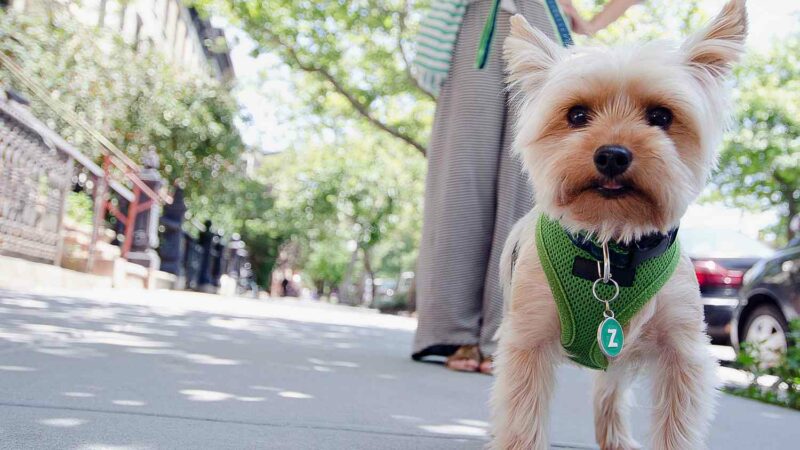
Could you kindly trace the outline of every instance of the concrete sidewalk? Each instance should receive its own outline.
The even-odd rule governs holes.
[[[491,378],[483,375],[452,373],[435,364],[413,363],[408,357],[415,321],[359,309],[296,301],[256,301],[185,293],[108,291],[30,294],[0,290],[0,448],[102,449],[205,448],[344,449],[480,449],[487,442],[487,399]],[[711,449],[795,449],[800,441],[800,413],[723,395],[711,437]],[[594,448],[590,401],[590,372],[571,367],[560,368],[551,434],[554,448]],[[638,404],[633,417],[637,437],[646,443],[648,400],[644,387],[637,387]]]

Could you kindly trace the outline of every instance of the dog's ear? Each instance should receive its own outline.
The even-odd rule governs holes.
[[[683,44],[682,48],[686,53],[690,65],[694,68],[699,69],[715,78],[723,77],[730,73],[732,65],[737,62],[744,52],[744,43],[748,27],[745,0],[730,0],[714,20],[701,30],[693,35]]]
[[[545,79],[548,70],[563,57],[564,49],[558,45],[540,31],[530,26],[526,19],[519,13],[510,18],[511,23],[510,34],[506,39],[504,45],[504,58],[507,62],[510,84],[516,84],[526,93],[533,93],[539,88]]]

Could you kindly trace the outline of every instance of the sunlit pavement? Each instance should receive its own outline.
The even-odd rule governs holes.
[[[0,448],[113,449],[184,448],[367,449],[479,449],[487,442],[487,398],[491,378],[483,375],[452,373],[435,364],[414,363],[408,357],[414,319],[381,315],[358,309],[290,300],[280,301],[246,300],[185,293],[155,292],[74,292],[25,294],[0,290]],[[800,413],[723,395],[711,437],[711,449],[794,449],[800,440]],[[589,394],[591,373],[570,367],[560,369],[552,426],[553,448],[594,448]],[[633,420],[638,438],[646,443],[649,395],[639,386]]]

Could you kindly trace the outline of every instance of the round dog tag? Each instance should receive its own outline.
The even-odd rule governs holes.
[[[606,317],[599,326],[597,338],[600,349],[606,356],[612,358],[617,356],[621,353],[624,343],[624,337],[622,327],[618,321],[612,317]]]

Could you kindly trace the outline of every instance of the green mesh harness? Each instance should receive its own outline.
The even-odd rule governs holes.
[[[592,296],[592,283],[598,276],[597,261],[603,259],[583,243],[596,248],[595,244],[581,237],[580,241],[566,232],[558,222],[542,214],[538,221],[536,235],[537,251],[557,306],[561,329],[561,343],[574,362],[595,369],[606,369],[609,362],[598,346],[598,327],[603,320],[604,304]],[[676,229],[668,235],[660,235],[662,247],[659,251],[651,252],[640,259],[634,257],[638,247],[612,245],[612,274],[629,272],[630,283],[620,282],[620,296],[611,303],[617,321],[624,327],[630,320],[664,285],[674,271],[680,258],[679,246],[675,237]],[[600,282],[598,292],[604,299],[613,296],[614,287]],[[627,268],[619,267],[625,259],[634,261]],[[593,269],[593,273],[586,274],[587,262]]]

